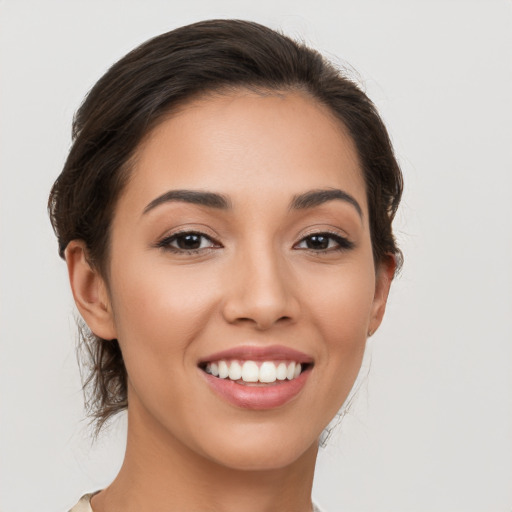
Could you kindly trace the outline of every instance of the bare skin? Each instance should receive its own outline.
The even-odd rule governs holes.
[[[317,444],[313,445],[293,463],[285,467],[266,471],[234,470],[207,460],[177,443],[168,447],[168,437],[164,435],[166,440],[155,440],[150,446],[131,435],[128,440],[128,447],[123,467],[114,483],[103,492],[93,498],[93,511],[126,510],[158,510],[202,512],[227,511],[268,512],[288,510],[311,512],[311,492],[317,449]],[[131,414],[129,420],[134,426],[142,419],[134,420]],[[167,451],[162,453],[162,446]]]
[[[66,254],[73,293],[79,310],[93,332],[104,339],[119,339],[129,377],[128,442],[124,464],[114,483],[91,500],[94,511],[239,512],[311,512],[311,492],[319,435],[346,398],[359,371],[368,332],[374,332],[381,323],[395,266],[393,258],[374,265],[364,182],[352,140],[325,108],[300,92],[262,95],[243,91],[196,100],[158,126],[138,149],[131,177],[116,207],[113,222],[108,282],[87,263],[85,246],[80,240],[69,244]],[[257,409],[227,400],[212,387],[203,364],[214,353],[241,347],[276,347],[300,351],[309,361],[300,389],[292,398],[275,406]],[[205,201],[204,193],[216,194]]]

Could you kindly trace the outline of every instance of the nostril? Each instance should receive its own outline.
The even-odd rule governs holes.
[[[258,260],[257,265],[244,266],[246,275],[234,275],[232,281],[232,286],[226,294],[221,306],[223,316],[227,322],[233,324],[238,323],[251,324],[259,330],[265,330],[277,324],[289,323],[296,318],[300,311],[299,302],[293,292],[293,280],[285,278],[283,273],[271,268],[262,261]]]

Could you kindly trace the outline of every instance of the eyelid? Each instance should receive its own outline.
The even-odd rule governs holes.
[[[328,224],[315,224],[317,225],[311,226],[300,232],[297,238],[302,238],[313,235],[325,233],[326,234],[330,234],[345,238],[349,238],[348,233],[344,230],[338,227]]]
[[[212,228],[205,224],[197,223],[181,223],[170,228],[164,230],[166,231],[161,231],[160,235],[156,237],[157,242],[166,238],[177,235],[185,233],[193,233],[202,235],[213,240],[218,241],[219,236]]]

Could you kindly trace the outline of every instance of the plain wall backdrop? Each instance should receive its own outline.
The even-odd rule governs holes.
[[[321,450],[313,495],[326,512],[489,512],[512,511],[512,79],[511,40],[512,2],[505,0],[458,1],[362,0],[157,1],[127,0],[0,0],[0,508],[1,512],[66,511],[85,492],[102,488],[112,480],[122,460],[125,424],[122,418],[93,446],[83,415],[82,395],[74,350],[76,332],[65,264],[60,259],[45,209],[48,193],[63,164],[70,142],[71,119],[86,92],[114,61],[149,37],[201,19],[224,17],[254,20],[302,39],[331,58],[354,67],[364,88],[379,108],[391,134],[405,177],[405,196],[395,227],[405,255],[405,265],[392,290],[386,320],[372,340],[373,354],[369,375],[328,447]]]

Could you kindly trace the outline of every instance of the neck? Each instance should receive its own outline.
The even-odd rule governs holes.
[[[156,510],[168,512],[181,512],[185,510],[194,510],[222,512],[275,512],[292,509],[296,512],[311,512],[311,494],[317,451],[316,443],[288,466],[269,469],[247,470],[234,469],[211,460],[185,446],[160,426],[154,425],[148,428],[147,418],[142,418],[140,414],[130,411],[128,417],[128,434],[126,455],[121,470],[112,484],[93,498],[92,505],[94,512],[105,512],[113,510],[128,512],[144,510]]]

